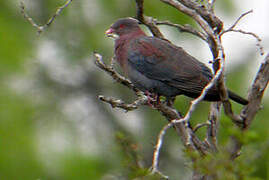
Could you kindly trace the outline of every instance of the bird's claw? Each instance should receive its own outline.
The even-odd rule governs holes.
[[[155,94],[156,93],[151,93],[148,91],[146,91],[145,94],[146,95],[148,100],[148,104],[151,108],[155,108],[155,106],[160,104],[160,99],[159,95]]]

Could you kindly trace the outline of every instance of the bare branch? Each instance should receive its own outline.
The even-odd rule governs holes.
[[[220,36],[214,36],[216,44],[216,48],[213,48],[219,52],[215,53],[219,55],[219,56],[218,60],[213,63],[213,67],[215,72],[221,70],[217,84],[217,86],[221,100],[223,104],[224,110],[226,115],[231,119],[238,125],[242,124],[243,120],[240,116],[233,113],[232,106],[229,100],[229,98],[226,85],[225,86],[224,76],[223,71],[224,73],[224,67],[225,57],[224,48],[223,48]]]
[[[207,122],[205,123],[200,123],[196,124],[196,125],[193,129],[193,131],[194,133],[198,131],[199,129],[203,127],[211,125]]]
[[[188,2],[192,2],[190,1],[183,1],[185,2],[181,4],[181,1],[183,0],[180,0],[180,2],[173,0],[159,0],[175,8],[181,12],[189,16],[194,19],[197,23],[204,31],[206,35],[207,42],[209,45],[214,58],[215,59],[217,59],[219,55],[218,56],[219,50],[218,52],[216,43],[217,44],[215,36],[215,32],[218,33],[222,30],[223,23],[217,18],[213,18],[212,13],[204,13],[203,14],[204,18],[196,9],[199,8],[194,4],[192,4],[196,6],[192,8],[187,7],[192,5],[188,4]],[[211,20],[215,19],[215,23],[212,23]],[[186,2],[188,5],[189,6],[185,6]],[[211,23],[211,26],[207,25]],[[199,7],[202,9],[204,9],[205,8]],[[202,11],[204,12],[204,10],[200,10]]]
[[[240,156],[241,152],[240,153],[242,146],[242,144],[239,139],[234,136],[231,136],[230,140],[230,144],[229,148],[227,148],[228,153],[229,151],[230,157],[233,160]]]
[[[159,30],[154,22],[153,18],[151,17],[144,16],[144,11],[143,6],[144,0],[136,0],[136,10],[137,8],[136,14],[138,15],[136,15],[138,20],[142,23],[146,25],[151,31],[153,35],[160,38],[165,39],[163,35],[160,30]]]
[[[160,149],[161,149],[163,142],[163,140],[167,130],[170,128],[174,126],[174,121],[171,121],[171,122],[164,126],[160,132],[158,136],[158,140],[156,145],[155,148],[153,156],[152,167],[152,173],[156,173],[160,171],[158,169],[159,159]]]
[[[226,33],[224,32],[227,31],[234,29],[241,19],[247,15],[254,12],[252,11],[254,10],[250,10],[240,15],[239,17],[230,28],[229,28],[221,33],[222,34]]]
[[[225,31],[225,33],[230,32],[235,32],[249,35],[253,37],[257,40],[257,44],[255,45],[259,48],[260,54],[260,55],[264,55],[263,45],[262,47],[261,42],[262,41],[260,37],[254,33],[252,32],[248,32],[238,29],[240,30],[234,29],[230,29],[232,30],[227,31],[229,30]]]
[[[242,117],[236,114],[234,114],[232,107],[232,106],[229,100],[224,100],[222,101],[223,103],[224,111],[225,113],[236,125],[241,126],[242,126],[243,122],[243,121]],[[222,91],[223,93],[223,90]]]
[[[249,92],[248,97],[249,102],[247,106],[245,106],[241,112],[241,116],[244,121],[244,125],[242,128],[243,131],[245,131],[249,128],[257,113],[260,109],[261,101],[265,90],[268,84],[269,80],[269,52],[261,64],[254,81]],[[234,159],[240,155],[240,151],[242,146],[242,143],[237,138],[233,137],[231,137],[231,145],[229,150],[231,158],[232,159]]]
[[[102,57],[100,54],[96,53],[94,53],[95,59],[95,64],[100,68],[109,74],[113,79],[122,84],[126,86],[131,89],[137,93],[141,92],[135,87],[134,86],[128,79],[122,76],[118,73],[116,72],[112,66],[107,65],[103,62]]]
[[[241,112],[240,116],[238,115],[234,115],[232,111],[231,105],[223,93],[225,91],[221,90],[221,94],[223,102],[225,114],[229,116],[236,124],[244,130],[248,129],[256,114],[260,108],[260,105],[263,94],[266,87],[268,83],[269,77],[269,56],[268,54],[261,66],[257,74],[254,82],[248,96],[248,100],[249,102],[247,106],[245,106]],[[250,35],[257,39],[258,43],[257,44],[260,50],[260,54],[263,55],[263,48],[260,43],[262,38],[258,38],[260,37],[254,33],[250,32],[246,32],[242,30],[239,30],[233,29],[237,24],[244,16],[248,14],[248,12],[240,16],[236,22],[227,30],[220,34],[220,38],[224,33],[231,32],[238,32],[244,34]],[[242,146],[242,143],[235,137],[231,137],[231,145],[229,149],[229,151],[231,159],[234,159],[240,155],[240,151]],[[219,89],[223,89],[223,87],[219,86]],[[243,121],[243,125],[242,127],[242,123]]]
[[[37,28],[37,31],[39,35],[43,30],[43,26],[36,25],[38,24],[36,23],[35,22],[25,11],[25,6],[23,2],[22,1],[20,2],[21,12],[26,20],[34,27]]]
[[[263,95],[266,88],[268,84],[269,80],[269,52],[261,64],[259,69],[256,75],[255,79],[249,92],[248,97],[249,102],[247,106],[246,105],[242,111],[241,110],[241,115],[245,121],[244,120],[245,127],[244,125],[244,129],[248,129],[257,112],[260,110],[260,106]]]
[[[160,0],[163,2],[177,9],[181,12],[182,12],[187,15],[193,18],[201,27],[207,34],[210,34],[210,36],[213,36],[213,33],[211,29],[205,21],[204,19],[199,16],[199,14],[197,14],[195,10],[189,8],[183,5],[179,2],[174,0]]]
[[[221,32],[223,25],[222,21],[218,18],[210,11],[207,10],[207,9],[192,1],[186,0],[177,0],[179,1],[171,0],[161,0],[161,1],[170,5],[176,8],[180,11],[192,17],[210,36],[211,34],[211,32],[209,30],[210,28],[214,30],[214,31],[218,33]],[[208,26],[209,24],[210,26],[210,27]]]
[[[158,136],[157,144],[156,144],[153,157],[152,168],[152,173],[157,173],[159,172],[158,168],[159,160],[159,156],[160,152],[163,142],[164,137],[168,129],[179,124],[185,123],[187,121],[183,118],[181,119],[176,119],[169,122],[171,123],[169,123],[163,127]],[[205,149],[204,144],[200,142],[198,138],[195,136],[190,128],[188,128],[189,134],[191,135],[189,138],[189,142],[187,143],[194,143],[195,146],[198,151],[205,153]],[[190,145],[191,144],[187,145],[190,146]]]
[[[235,32],[249,35],[253,37],[257,40],[257,44],[256,44],[260,51],[260,54],[263,55],[264,55],[263,45],[262,47],[261,42],[262,41],[260,37],[254,33],[252,32],[247,32],[239,29],[238,31],[238,29],[234,29],[241,19],[247,15],[253,12],[253,10],[249,10],[251,11],[248,11],[240,15],[240,17],[235,21],[233,25],[226,30],[225,29],[222,33],[221,31],[220,37],[226,33],[231,32]]]
[[[168,21],[155,21],[156,25],[166,25],[171,26],[176,28],[181,32],[187,32],[192,34],[200,38],[205,41],[207,41],[206,36],[204,33],[197,30],[196,30],[189,25],[187,24],[185,25],[175,24]]]
[[[164,178],[166,180],[170,179],[169,178],[169,176],[164,175],[161,171],[157,170],[153,171],[153,169],[151,173],[154,174],[158,174],[158,175],[162,177],[160,178]]]
[[[209,145],[214,152],[216,152],[218,151],[217,142],[217,136],[219,120],[221,104],[220,102],[214,102],[216,103],[211,103],[209,116],[209,120],[208,121],[209,125],[207,129],[207,136],[205,140],[206,143],[209,144]]]
[[[73,0],[69,0],[65,2],[65,4],[57,8],[56,12],[53,15],[48,21],[47,23],[43,25],[39,25],[36,23],[35,22],[25,11],[25,6],[23,2],[22,1],[20,2],[21,12],[26,20],[34,27],[37,28],[37,33],[40,34],[54,22],[57,16],[59,16],[63,10],[63,9],[67,8],[72,1]]]
[[[113,107],[111,108],[115,108],[115,107],[123,109],[127,112],[138,108],[138,107],[142,105],[146,105],[148,103],[147,98],[146,96],[142,96],[132,103],[131,104],[127,104],[121,100],[120,99],[116,99],[112,97],[107,97],[100,95],[97,97],[102,101],[108,103]]]

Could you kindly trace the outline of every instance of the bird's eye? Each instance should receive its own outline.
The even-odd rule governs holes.
[[[126,25],[122,24],[120,25],[120,29],[124,28],[125,26]]]

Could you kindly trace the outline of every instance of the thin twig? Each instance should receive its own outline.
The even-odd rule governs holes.
[[[259,48],[260,54],[260,55],[264,55],[264,50],[262,49],[264,49],[262,45],[261,44],[262,39],[256,34],[252,32],[248,32],[238,29],[240,30],[236,29],[231,29],[228,31],[229,30],[225,31],[225,33],[230,32],[235,32],[244,34],[249,35],[253,37],[257,40],[257,44],[255,45]]]
[[[158,171],[159,157],[160,151],[162,146],[164,137],[168,129],[174,126],[175,124],[184,122],[184,120],[182,119],[180,120],[173,120],[169,123],[164,126],[160,132],[158,136],[157,143],[155,147],[154,154],[153,153],[152,169],[152,173],[158,172],[159,170]]]
[[[264,55],[263,45],[262,47],[261,42],[262,41],[260,37],[254,33],[252,32],[247,32],[243,30],[238,29],[234,29],[243,17],[244,17],[249,14],[253,12],[253,10],[250,10],[240,15],[238,19],[233,23],[233,25],[226,30],[225,30],[220,33],[220,37],[226,33],[231,32],[236,32],[249,35],[253,37],[257,40],[257,44],[256,44],[259,49],[261,55]]]
[[[195,3],[194,1],[186,0],[176,0],[178,1],[172,0],[160,0],[166,3],[170,4],[175,7],[179,9],[180,8],[181,9],[180,11],[192,17],[211,37],[210,32],[211,31],[207,31],[207,27],[205,30],[205,26],[206,26],[213,30],[217,33],[221,32],[223,25],[222,21],[211,11],[208,10],[199,4]],[[202,22],[205,21],[205,24]],[[201,17],[202,19],[199,18]]]
[[[205,126],[209,126],[211,124],[207,122],[205,123],[201,123],[195,124],[197,125],[193,128],[193,132],[197,132],[199,129]]]
[[[166,25],[170,26],[175,27],[181,32],[187,32],[192,34],[200,38],[205,41],[207,41],[206,36],[204,33],[197,30],[196,30],[189,25],[187,24],[185,25],[175,24],[168,21],[155,21],[156,25]]]
[[[208,120],[209,126],[207,128],[207,136],[205,140],[206,143],[209,144],[210,148],[215,152],[219,151],[218,150],[217,143],[217,139],[218,125],[220,114],[221,103],[219,102],[213,102],[215,103],[211,103],[209,116]]]
[[[112,107],[113,108],[117,107],[118,108],[124,109],[126,112],[131,111],[136,109],[140,106],[142,105],[146,105],[148,102],[148,100],[146,96],[142,96],[137,99],[137,100],[130,104],[127,104],[124,102],[122,100],[111,97],[106,97],[102,95],[99,95],[98,98],[99,99],[102,101],[103,101],[110,104]]]
[[[144,16],[144,8],[143,6],[144,0],[136,0],[136,16],[139,21],[147,26],[150,30],[154,36],[164,39],[164,36],[163,35],[154,22],[152,17],[150,17]]]
[[[95,64],[100,68],[109,74],[113,79],[122,84],[126,86],[131,89],[137,93],[141,92],[135,87],[134,86],[128,79],[122,76],[118,73],[116,72],[112,66],[109,66],[104,63],[102,59],[102,56],[100,54],[96,53],[94,53],[95,59]]]
[[[190,1],[184,1],[184,3],[191,3],[186,6],[181,1],[183,0],[174,1],[176,0],[159,0],[175,8],[179,11],[189,16],[196,21],[196,22],[202,29],[205,32],[206,36],[207,42],[209,45],[214,58],[215,60],[218,56],[218,52],[216,49],[215,34],[221,32],[223,25],[222,21],[220,21],[214,14],[207,12],[206,14],[204,10],[198,11],[197,10],[198,7],[188,8],[188,6],[190,6],[195,5]]]
[[[37,33],[40,34],[55,21],[56,17],[60,15],[63,10],[63,9],[67,8],[72,1],[73,0],[69,0],[65,2],[65,4],[59,7],[58,7],[56,11],[48,21],[47,23],[43,25],[39,25],[36,23],[35,22],[25,11],[25,6],[22,0],[20,3],[21,11],[21,12],[26,20],[34,27],[37,28]]]
[[[250,10],[240,15],[239,17],[230,28],[229,28],[225,31],[233,29],[234,29],[241,19],[247,15],[254,12],[252,11],[254,10]],[[224,32],[220,33],[223,34],[225,32],[224,30]]]
[[[37,28],[37,31],[39,35],[43,30],[43,26],[38,25],[25,11],[25,6],[23,2],[22,1],[20,2],[21,12],[26,20],[34,27]]]
[[[157,175],[162,176],[160,177],[166,179],[164,180],[169,180],[169,176],[165,175],[160,171],[159,170],[156,170],[151,172],[153,174],[159,174]]]
[[[207,22],[200,16],[199,15],[194,9],[191,9],[186,6],[185,6],[179,2],[174,0],[159,0],[162,1],[164,3],[165,3],[175,8],[181,12],[182,12],[187,15],[193,18],[200,26],[205,32],[211,36],[213,36],[214,33],[213,33],[211,28],[209,27]]]

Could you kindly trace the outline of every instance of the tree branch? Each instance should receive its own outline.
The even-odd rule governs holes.
[[[249,128],[257,113],[260,110],[261,102],[264,92],[268,84],[269,80],[269,52],[261,64],[254,81],[248,94],[248,98],[249,102],[248,105],[243,108],[240,114],[240,115],[244,121],[244,126],[240,130],[245,131]],[[240,140],[234,137],[231,137],[231,145],[229,150],[231,159],[234,159],[240,155],[240,151],[242,146],[242,144]]]
[[[124,109],[126,112],[131,111],[138,108],[138,107],[142,105],[146,105],[148,102],[148,100],[146,96],[142,96],[132,103],[131,104],[127,104],[124,102],[122,100],[111,97],[107,97],[100,95],[98,96],[99,100],[100,100],[104,102],[109,103],[112,107],[113,108],[117,107],[118,108]]]
[[[201,6],[195,2],[194,1],[184,0],[177,0],[185,6],[193,10],[203,18],[214,31],[218,33],[221,32],[222,28],[223,28],[223,24],[221,20],[216,16],[215,15],[212,10],[213,9],[213,5],[214,1],[213,0],[211,5],[212,5],[211,9],[207,9],[203,6]]]
[[[245,106],[241,112],[241,116],[244,120],[244,130],[248,129],[255,116],[257,113],[261,108],[260,107],[263,95],[266,88],[268,84],[269,78],[269,52],[261,64],[259,69],[257,73],[254,81],[248,94],[248,98],[249,102],[247,106]]]
[[[155,24],[158,25],[166,25],[171,26],[176,28],[181,32],[187,32],[196,36],[200,38],[205,41],[206,41],[206,35],[204,33],[197,30],[196,30],[189,25],[187,24],[185,25],[175,24],[168,21],[157,21],[156,19]]]
[[[206,144],[208,144],[211,148],[214,151],[212,152],[216,152],[218,151],[217,140],[217,136],[218,128],[220,113],[221,103],[219,102],[214,102],[216,103],[211,103],[209,116],[208,121],[207,136],[205,140]]]
[[[104,63],[102,59],[102,56],[99,54],[95,52],[94,53],[95,59],[95,63],[99,68],[103,70],[107,73],[117,82],[125,86],[126,86],[131,89],[136,93],[138,93],[141,91],[139,90],[135,87],[134,86],[128,79],[116,72],[112,66],[109,66]]]
[[[235,32],[243,34],[245,34],[249,35],[253,37],[257,40],[257,44],[256,44],[260,51],[260,54],[263,55],[264,55],[263,45],[262,47],[261,42],[262,41],[260,37],[254,33],[252,32],[247,32],[239,29],[238,31],[238,29],[234,29],[241,19],[247,15],[253,12],[253,10],[250,10],[240,15],[240,17],[234,22],[232,26],[228,28],[228,29],[221,32],[220,37],[226,33],[231,32]]]
[[[220,32],[222,29],[223,24],[216,16],[211,13],[210,13],[205,9],[203,7],[199,6],[195,3],[191,1],[181,0],[176,1],[174,0],[160,0],[163,2],[177,9],[187,15],[193,18],[200,26],[205,32],[211,36],[213,36],[213,31],[212,33],[211,28],[217,30],[217,32]],[[210,24],[210,27],[207,25]]]
[[[262,41],[260,37],[254,33],[252,32],[248,32],[238,29],[232,29],[225,31],[225,33],[230,32],[235,32],[243,34],[249,35],[255,38],[257,42],[256,46],[259,48],[260,54],[260,55],[264,55],[264,50],[262,49],[264,49],[262,45],[261,46],[261,41]]]
[[[205,123],[200,123],[196,124],[196,125],[193,129],[193,131],[194,133],[198,131],[199,129],[203,127],[211,125],[207,122]]]
[[[136,16],[139,21],[144,24],[149,28],[153,35],[160,38],[165,39],[163,35],[160,30],[159,30],[154,22],[153,18],[151,17],[144,16],[144,11],[143,6],[144,0],[136,0],[136,7],[137,11],[136,14],[137,14]]]
[[[38,30],[37,31],[38,35],[39,35],[55,21],[56,17],[60,15],[63,10],[63,9],[67,8],[72,1],[73,0],[69,0],[65,2],[65,4],[57,8],[56,12],[53,15],[48,21],[47,23],[43,25],[39,25],[36,23],[35,22],[25,11],[25,6],[22,0],[20,3],[21,11],[21,12],[26,20],[34,27]]]
[[[231,27],[221,33],[221,35],[230,30],[234,29],[241,19],[245,17],[247,15],[254,12],[252,11],[254,10],[250,10],[240,15],[238,19],[235,21]]]

